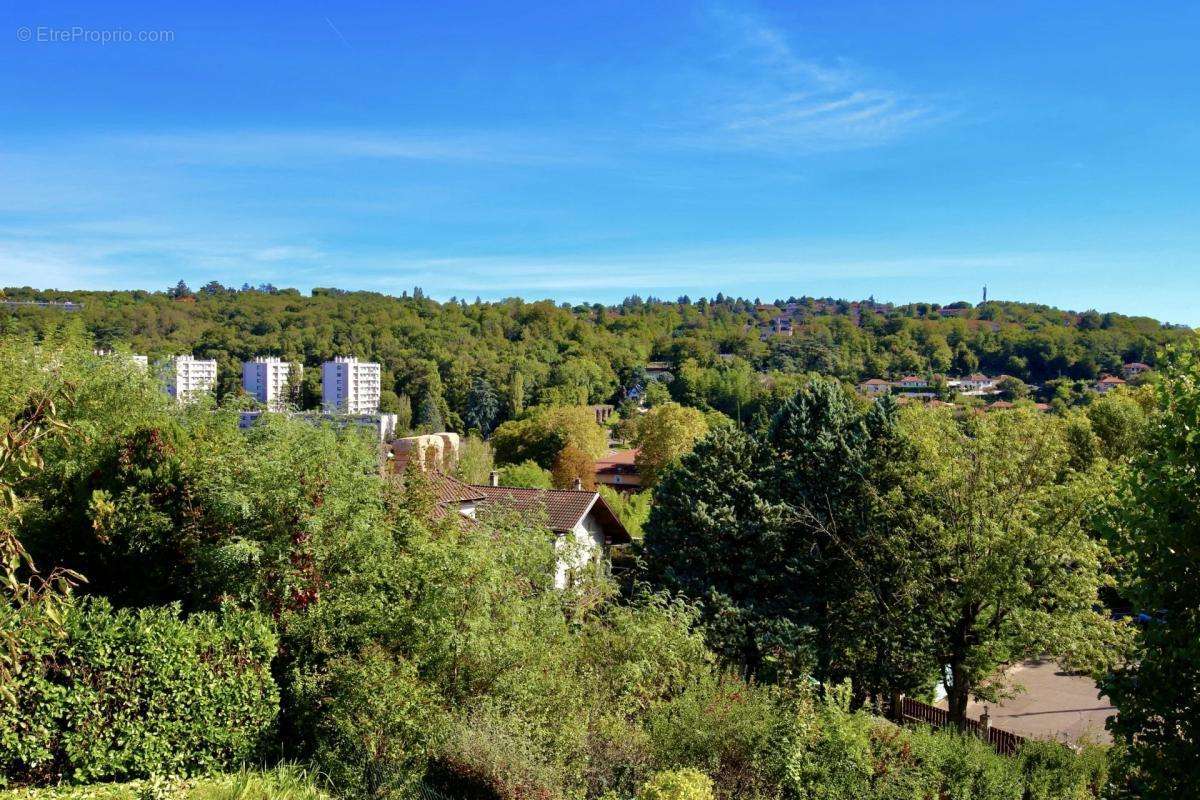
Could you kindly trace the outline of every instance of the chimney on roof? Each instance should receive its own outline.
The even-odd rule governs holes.
[[[580,477],[575,477],[573,481],[573,489],[577,491],[582,491],[583,487],[582,481]]]
[[[492,470],[489,475],[489,482],[490,486],[495,487],[499,487],[499,478],[500,476],[498,471]]]

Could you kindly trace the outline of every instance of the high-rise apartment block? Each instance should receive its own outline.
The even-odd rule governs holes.
[[[163,364],[163,378],[168,393],[179,402],[188,402],[201,393],[211,392],[215,389],[217,378],[217,364],[215,360],[196,359],[190,355],[180,355]]]
[[[379,363],[361,362],[352,357],[337,357],[332,361],[325,362],[322,367],[322,382],[323,408],[328,413],[363,414],[377,412],[379,407],[381,370]]]
[[[282,410],[286,403],[286,389],[290,374],[291,364],[276,357],[259,357],[243,363],[243,387],[246,392],[272,411]]]

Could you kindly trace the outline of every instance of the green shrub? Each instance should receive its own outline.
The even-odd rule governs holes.
[[[796,704],[782,697],[778,689],[749,683],[727,676],[706,676],[675,697],[651,710],[647,723],[654,749],[655,761],[659,769],[686,767],[698,769],[714,778],[717,795],[723,798],[773,797],[778,793],[792,741],[796,734]]]
[[[329,800],[330,794],[315,782],[312,775],[299,767],[284,764],[268,771],[244,770],[240,772],[197,779],[171,779],[158,777],[119,783],[103,783],[84,785],[63,785],[39,788],[28,787],[0,792],[0,800]]]
[[[1022,782],[1014,758],[997,754],[993,748],[975,736],[966,735],[947,729],[936,731],[918,729],[910,733],[919,758],[939,773],[941,785],[940,796],[946,800],[1022,800]]]
[[[428,752],[436,746],[433,694],[419,680],[411,663],[392,656],[378,647],[371,647],[356,657],[344,657],[333,661],[322,683],[327,701],[317,728],[316,761],[342,793],[358,797],[377,798],[410,791],[425,774]]]
[[[80,782],[127,779],[155,774],[185,775],[217,771],[253,757],[275,721],[279,696],[269,668],[277,640],[268,619],[256,613],[231,610],[180,618],[178,607],[113,611],[105,600],[91,600],[70,607],[64,621],[65,636],[61,641],[48,634],[25,638],[22,648],[23,669],[16,688],[17,703],[0,702],[0,772],[15,783]]]
[[[638,795],[638,800],[713,800],[713,782],[707,776],[695,769],[681,769],[658,773],[645,783]]]
[[[856,714],[848,712],[849,690],[848,684],[842,687],[830,687],[828,699],[819,706],[816,713],[802,717],[795,748],[786,769],[786,783],[791,793],[807,800],[839,800],[870,797],[874,772],[871,736],[872,719],[863,714]]]
[[[482,708],[455,719],[431,769],[431,782],[451,797],[488,798],[496,800],[565,800],[570,794],[567,786],[571,778],[564,764],[556,757],[564,754],[546,748],[536,738],[538,729],[514,714]]]
[[[1061,743],[1046,741],[1030,741],[1022,747],[1016,759],[1016,768],[1020,772],[1025,788],[1023,800],[1082,800],[1094,796],[1095,791],[1106,782],[1106,770],[1104,764],[1104,750],[1098,747],[1086,748],[1083,753],[1077,754]]]

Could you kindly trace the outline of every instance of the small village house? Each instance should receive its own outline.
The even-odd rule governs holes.
[[[1133,362],[1125,364],[1122,368],[1122,377],[1128,381],[1150,372],[1152,368],[1147,364],[1140,362]]]
[[[637,449],[611,450],[606,456],[595,461],[595,482],[599,485],[606,485],[619,491],[633,492],[642,489],[642,481],[636,463]]]
[[[860,382],[857,386],[859,392],[865,395],[872,396],[884,395],[890,393],[891,389],[891,384],[884,380],[877,378],[873,378],[868,380]]]

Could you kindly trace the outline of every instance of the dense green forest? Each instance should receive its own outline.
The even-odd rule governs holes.
[[[319,364],[336,355],[353,355],[382,363],[385,410],[395,410],[403,394],[415,411],[426,399],[450,428],[466,429],[473,389],[482,383],[498,397],[501,418],[532,404],[616,403],[643,380],[647,361],[667,361],[677,381],[671,393],[683,403],[747,419],[765,402],[786,396],[799,385],[788,377],[816,373],[854,382],[871,377],[896,378],[906,374],[1006,374],[1036,385],[1051,380],[1091,381],[1134,360],[1153,364],[1159,348],[1188,334],[1152,319],[1094,312],[1074,313],[1036,305],[1002,302],[899,306],[806,298],[767,302],[730,298],[666,301],[631,297],[619,305],[557,305],[551,302],[430,300],[417,289],[400,297],[317,288],[309,295],[268,286],[235,290],[211,283],[194,292],[182,284],[166,292],[2,290],[2,300],[82,303],[80,311],[28,306],[0,306],[0,333],[44,334],[66,323],[82,326],[101,347],[123,346],[156,359],[184,352],[219,361],[219,395],[238,392],[241,360],[272,354],[306,366],[299,403],[310,408],[320,403]],[[787,318],[789,335],[777,334],[774,320]]]

